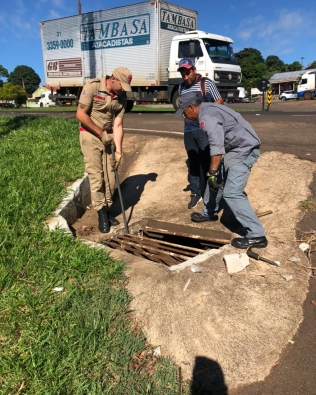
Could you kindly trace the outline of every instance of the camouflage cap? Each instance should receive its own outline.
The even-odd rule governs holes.
[[[178,116],[181,115],[185,108],[187,107],[198,100],[203,101],[203,97],[201,93],[196,91],[191,91],[180,96],[179,100],[178,101],[178,108],[176,112],[175,111],[174,116]]]
[[[130,70],[126,68],[122,67],[120,67],[115,69],[114,70],[112,74],[112,75],[120,81],[123,89],[127,92],[128,91],[132,91],[130,84],[132,80],[132,74]]]

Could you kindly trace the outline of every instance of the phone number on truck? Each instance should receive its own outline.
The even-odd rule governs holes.
[[[73,48],[74,44],[74,43],[73,39],[64,39],[66,40],[62,40],[58,41],[58,40],[47,42],[47,50],[55,50],[60,48],[63,49],[69,48]]]

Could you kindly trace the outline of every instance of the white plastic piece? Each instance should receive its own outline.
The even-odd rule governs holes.
[[[299,249],[300,249],[304,252],[305,252],[310,249],[310,245],[307,243],[302,243],[299,245]]]
[[[63,291],[63,287],[56,287],[52,289],[56,292],[60,292]]]
[[[300,259],[296,257],[292,257],[287,260],[290,261],[292,263],[299,263],[300,261]]]
[[[156,347],[153,351],[153,356],[158,357],[161,355],[161,347],[160,346]]]
[[[293,276],[291,275],[282,275],[283,278],[287,281],[291,281],[293,278]]]
[[[191,266],[191,271],[194,273],[201,273],[202,271],[198,266],[194,265]]]

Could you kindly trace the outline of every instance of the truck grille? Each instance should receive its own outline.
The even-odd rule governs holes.
[[[226,83],[230,84],[233,83],[237,83],[238,81],[238,77],[239,73],[233,72],[223,71],[219,71],[221,72],[218,72],[220,76],[220,82],[222,83]]]

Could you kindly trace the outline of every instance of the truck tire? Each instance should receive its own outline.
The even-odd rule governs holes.
[[[133,107],[134,103],[132,100],[127,100],[127,103],[125,111],[126,113],[131,111]]]
[[[313,96],[311,92],[305,92],[303,96],[303,99],[306,100],[310,100],[314,97]]]
[[[286,101],[286,98],[285,97],[281,97],[281,101]]]
[[[178,106],[179,96],[179,92],[180,91],[176,90],[172,98],[172,103],[175,110],[176,111],[178,109],[179,105]]]
[[[40,103],[40,107],[43,107],[43,103]]]

